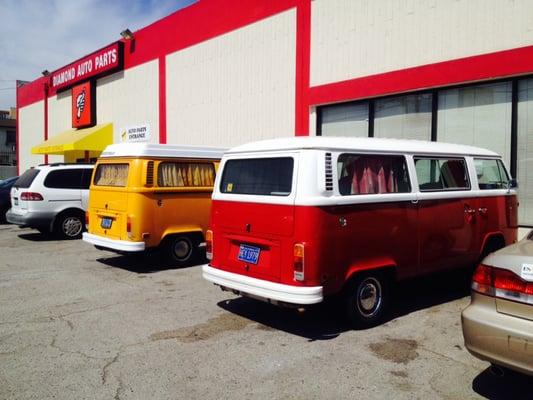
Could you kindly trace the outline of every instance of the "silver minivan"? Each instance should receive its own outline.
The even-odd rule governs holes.
[[[22,227],[29,227],[37,229],[42,233],[56,233],[67,239],[79,239],[85,229],[85,213],[88,204],[89,188],[94,166],[90,164],[48,164],[31,168],[22,174],[12,187],[10,195],[12,207],[6,214],[7,221]]]

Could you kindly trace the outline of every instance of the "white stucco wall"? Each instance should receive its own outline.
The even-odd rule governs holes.
[[[167,128],[168,143],[231,146],[250,141],[276,137],[294,135],[295,111],[296,11],[293,9],[169,55],[166,60]]]
[[[151,137],[150,143],[159,143],[159,86],[158,59],[143,64],[111,75],[98,80],[96,89],[97,103],[97,124],[112,122],[114,131],[114,143],[120,142],[121,129],[129,126],[150,125]]]
[[[311,86],[313,86],[453,59],[531,45],[533,41],[532,17],[533,13],[533,1],[526,0],[320,0],[313,0],[312,5],[311,53]]]
[[[22,173],[27,169],[31,167],[44,162],[44,156],[40,155],[33,155],[31,152],[31,148],[38,145],[44,141],[44,101],[40,101],[18,109],[19,126],[18,143],[19,165],[19,172]]]

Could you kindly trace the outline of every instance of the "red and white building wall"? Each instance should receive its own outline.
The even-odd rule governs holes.
[[[521,183],[521,224],[533,226],[533,173],[528,175],[528,160],[533,158],[533,47],[533,3],[527,0],[411,0],[407,1],[391,0],[201,0],[134,33],[134,39],[124,40],[124,69],[96,79],[96,123],[113,123],[114,142],[121,142],[121,129],[126,126],[149,125],[151,142],[227,146],[268,138],[296,135],[334,135],[418,138],[466,143],[491,148],[502,153]],[[71,90],[53,92],[46,76],[18,89],[17,103],[19,119],[18,156],[20,170],[42,162],[63,159],[56,156],[36,156],[31,154],[31,147],[71,127]]]

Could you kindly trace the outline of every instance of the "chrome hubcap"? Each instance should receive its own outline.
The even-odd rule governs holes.
[[[175,256],[178,260],[182,260],[187,259],[191,251],[191,245],[187,240],[183,239],[182,239],[175,242],[173,248],[174,254]]]
[[[366,317],[371,317],[376,314],[379,310],[381,305],[382,299],[382,290],[380,282],[376,279],[372,277],[370,277],[363,280],[359,285],[357,289],[357,307],[359,312]]]
[[[67,237],[73,237],[78,236],[82,229],[82,221],[75,217],[69,217],[63,221],[63,231]]]

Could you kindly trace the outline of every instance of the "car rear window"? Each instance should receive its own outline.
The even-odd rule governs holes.
[[[32,183],[37,175],[38,175],[40,171],[39,169],[31,168],[24,172],[17,180],[14,185],[15,187],[22,188],[29,188]]]
[[[220,188],[222,193],[253,195],[282,196],[289,196],[292,190],[292,181],[294,161],[291,157],[273,158],[237,159],[227,161],[225,165]]]
[[[112,164],[100,164],[97,166],[93,181],[94,185],[99,186],[125,187],[127,183],[129,164],[120,164],[114,163]]]

